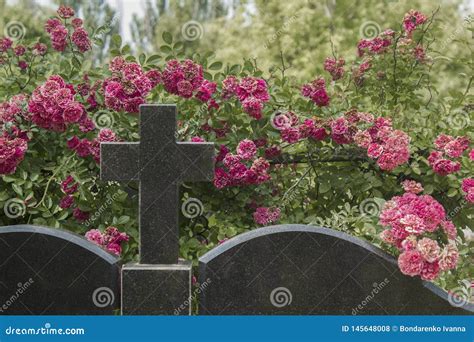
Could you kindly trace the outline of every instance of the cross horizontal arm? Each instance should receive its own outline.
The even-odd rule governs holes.
[[[177,144],[181,152],[181,157],[182,169],[185,170],[181,180],[184,182],[189,182],[212,181],[214,177],[214,144],[212,143],[179,142]]]
[[[130,181],[139,180],[139,143],[119,142],[108,142],[106,143],[101,143],[100,175],[102,180],[109,181]]]

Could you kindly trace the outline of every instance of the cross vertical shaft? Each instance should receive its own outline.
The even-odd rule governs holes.
[[[140,264],[173,264],[178,261],[179,253],[179,187],[182,182],[189,181],[211,181],[213,176],[213,161],[214,149],[212,143],[176,143],[176,107],[172,105],[141,105],[140,110],[140,143],[101,143],[101,177],[105,180],[127,181],[139,180],[139,201],[140,251]]]

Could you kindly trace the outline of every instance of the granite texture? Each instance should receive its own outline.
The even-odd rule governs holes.
[[[177,143],[175,138],[177,125],[176,105],[141,105],[140,110],[140,143],[102,143],[101,164],[103,180],[115,180],[119,181],[140,180],[139,208],[140,214],[139,220],[140,226],[140,264],[173,264],[177,262],[179,254],[178,228],[179,206],[180,208],[179,185],[183,182],[209,181],[213,179],[214,164],[213,166],[214,147],[213,143]]]
[[[190,315],[191,309],[190,299],[191,285],[192,263],[182,261],[177,264],[171,265],[156,265],[128,264],[123,266],[122,273],[122,315]]]
[[[399,270],[395,259],[373,245],[343,233],[329,229],[298,225],[283,225],[257,229],[238,236],[222,244],[200,258],[199,283],[209,283],[199,300],[199,314],[223,315],[236,314],[307,315],[454,315],[473,314],[474,306],[469,304],[459,307],[450,306],[447,293],[431,283],[403,275]]]
[[[73,233],[56,229],[26,225],[0,227],[0,315],[110,315],[120,307],[119,285],[120,277],[120,267],[118,258],[86,240],[82,237]]]

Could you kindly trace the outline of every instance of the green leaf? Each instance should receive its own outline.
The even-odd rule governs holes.
[[[112,37],[112,45],[117,48],[120,48],[122,44],[122,39],[120,35],[118,34],[114,34]]]
[[[131,49],[129,45],[128,44],[126,45],[121,49],[121,53],[122,55],[126,55],[130,53],[131,51]]]
[[[172,50],[170,46],[166,45],[162,45],[160,48],[160,51],[167,54],[172,52]]]
[[[428,184],[424,186],[424,192],[427,194],[432,194],[434,190],[434,186],[432,184]]]
[[[458,191],[456,188],[450,188],[447,193],[448,198],[449,197],[453,197],[457,195]]]
[[[4,176],[2,177],[3,181],[8,183],[16,181],[17,179],[13,177],[9,176]]]
[[[139,59],[140,65],[144,65],[146,60],[146,56],[143,52],[141,55],[140,53]]]
[[[241,68],[241,66],[237,64],[233,65],[230,69],[229,73],[232,74],[238,74],[240,72]]]
[[[21,196],[23,196],[23,192],[22,188],[18,185],[14,183],[13,182],[12,187],[15,192],[16,193]]]
[[[223,63],[221,62],[216,62],[212,63],[209,67],[210,70],[218,70],[222,69]]]
[[[117,224],[122,225],[120,224],[124,224],[130,221],[130,217],[128,216],[122,216],[117,220]]]
[[[67,218],[69,214],[68,211],[64,211],[57,219],[59,221],[63,220]]]
[[[156,54],[154,55],[153,55],[149,57],[148,56],[147,63],[148,64],[153,63],[159,60],[160,60],[161,56]]]
[[[164,33],[163,31],[162,37],[165,43],[169,44],[170,45],[172,44],[173,38],[171,33],[166,31]]]
[[[319,188],[320,193],[322,194],[328,192],[331,188],[331,184],[328,182],[322,182],[324,183],[320,183]]]
[[[182,42],[178,42],[174,44],[173,47],[174,50],[182,50],[184,48],[184,44]]]
[[[75,56],[72,59],[72,65],[77,69],[81,69],[81,66],[82,64],[79,59]]]

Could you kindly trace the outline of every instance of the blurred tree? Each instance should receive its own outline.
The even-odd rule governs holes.
[[[53,11],[39,4],[33,0],[19,0],[12,4],[8,4],[6,0],[0,0],[0,36],[8,36],[15,40],[29,39],[34,37],[36,40],[38,36],[42,42],[46,42],[47,36],[44,32],[43,28],[46,18],[50,16]]]
[[[231,63],[239,62],[244,58],[255,57],[261,67],[265,70],[280,64],[280,50],[290,68],[287,73],[302,81],[306,81],[323,72],[323,62],[326,57],[336,54],[350,60],[356,53],[355,41],[366,36],[370,36],[391,27],[395,28],[400,27],[404,14],[413,8],[419,10],[428,15],[440,8],[434,23],[435,31],[433,46],[437,53],[434,57],[440,60],[434,65],[440,76],[436,81],[442,83],[440,88],[463,86],[468,82],[467,77],[459,79],[457,75],[466,69],[465,63],[460,63],[461,57],[469,57],[471,52],[456,41],[466,35],[471,35],[467,28],[472,25],[463,20],[468,15],[460,11],[461,0],[440,1],[424,0],[330,0],[323,1],[307,0],[278,1],[274,0],[182,0],[178,1],[160,0],[148,0],[146,4],[145,18],[135,17],[132,24],[134,46],[140,51],[157,51],[162,43],[161,35],[164,30],[170,32],[177,38],[182,40],[188,53],[214,51],[218,59]]]

